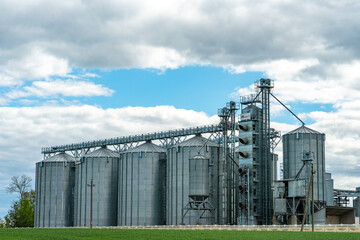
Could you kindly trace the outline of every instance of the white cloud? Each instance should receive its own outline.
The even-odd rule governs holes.
[[[9,101],[7,98],[0,97],[0,106],[3,105],[7,105]]]
[[[250,87],[241,88],[237,88],[234,92],[229,95],[229,97],[233,99],[237,99],[241,96],[247,96],[253,94],[254,94],[254,86],[248,86]]]
[[[329,104],[340,104],[345,101],[350,101],[360,99],[360,61],[353,61],[348,63],[338,64],[330,64],[322,76],[312,70],[322,65],[316,60],[310,59],[311,60],[298,61],[286,60],[272,61],[263,63],[239,66],[240,69],[245,69],[245,71],[257,71],[264,72],[265,76],[275,80],[274,94],[278,96],[281,101],[285,103],[296,102]],[[239,96],[244,93],[248,94],[250,87],[237,89],[230,96]]]
[[[256,2],[248,0],[242,1],[191,1],[187,0],[175,1],[117,1],[105,0],[103,1],[75,1],[71,3],[62,1],[38,1],[25,4],[15,1],[1,1],[0,6],[3,10],[0,18],[1,28],[0,53],[4,53],[0,59],[0,66],[5,66],[8,59],[23,59],[27,54],[23,49],[41,48],[46,53],[59,59],[66,59],[70,67],[111,69],[116,68],[172,68],[192,64],[209,64],[223,67],[248,65],[276,61],[281,64],[288,59],[300,65],[286,66],[294,70],[310,59],[318,61],[324,70],[328,64],[337,64],[359,59],[360,49],[356,40],[360,23],[358,14],[360,7],[356,1],[349,3],[332,0],[324,2],[304,1],[272,1]],[[237,72],[243,69],[236,67]]]
[[[58,76],[63,76],[67,74],[70,70],[68,63],[65,59],[56,57],[40,49],[34,48],[26,55],[21,56],[21,58],[14,58],[7,60],[5,64],[0,65],[0,86],[9,86],[22,84],[24,80],[29,80],[46,78],[57,75]]]
[[[294,59],[296,60],[288,59],[280,59],[276,60],[262,62],[258,62],[253,64],[234,66],[227,67],[230,72],[239,73],[250,71],[256,71],[265,72],[268,77],[273,79],[292,80],[302,80],[296,77],[301,71],[307,68],[318,65],[319,61],[316,59],[306,59],[300,60]]]
[[[72,97],[93,96],[111,96],[114,92],[114,91],[101,85],[86,81],[63,80],[59,80],[43,81],[34,81],[31,86],[26,86],[21,89],[23,90],[13,90],[7,93],[6,95],[9,99],[13,99],[31,97],[36,97],[45,98],[63,96],[67,97],[74,96]]]

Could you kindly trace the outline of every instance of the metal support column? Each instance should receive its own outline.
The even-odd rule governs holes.
[[[272,185],[270,177],[272,174],[270,147],[270,92],[273,87],[273,82],[269,79],[260,79],[257,87],[260,89],[261,93],[262,115],[262,120],[260,136],[261,160],[260,164],[261,168],[261,178],[260,185],[261,183],[262,201],[262,224],[268,225],[271,224],[272,214],[272,194],[271,185]]]

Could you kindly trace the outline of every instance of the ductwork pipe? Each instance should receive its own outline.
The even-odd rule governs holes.
[[[249,155],[249,153],[247,152],[239,152],[239,155],[243,158],[247,158]]]

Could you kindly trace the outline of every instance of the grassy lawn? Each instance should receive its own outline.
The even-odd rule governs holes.
[[[165,230],[153,229],[149,230],[139,229],[59,229],[0,229],[0,240],[15,239],[72,239],[99,239],[103,240],[108,239],[131,239],[135,240],[144,239],[177,239],[181,240],[188,239],[220,239],[224,240],[231,239],[245,239],[288,240],[303,240],[322,239],[327,240],[334,239],[338,240],[353,239],[360,239],[360,233],[325,233],[319,232],[315,233],[307,232],[302,233],[298,232],[265,232],[237,231],[215,230]]]

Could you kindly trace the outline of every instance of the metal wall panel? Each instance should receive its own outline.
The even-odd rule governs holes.
[[[288,201],[284,198],[275,198],[274,206],[274,210],[275,214],[283,214],[287,213],[287,208],[286,201]]]
[[[294,181],[289,181],[288,186],[288,197],[306,197],[306,185],[305,180],[296,180]]]
[[[360,198],[355,198],[353,201],[353,206],[355,209],[355,217],[360,217]]]

